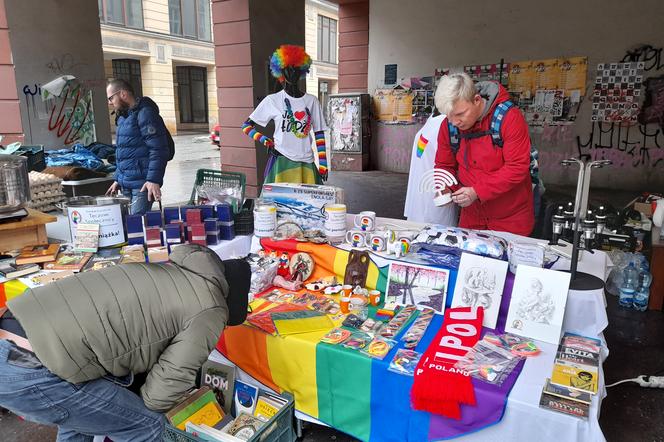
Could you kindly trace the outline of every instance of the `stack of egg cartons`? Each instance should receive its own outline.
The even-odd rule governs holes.
[[[57,209],[56,204],[66,199],[65,193],[62,188],[62,179],[52,174],[48,174],[32,171],[29,174],[31,201],[26,205],[30,208],[44,212],[52,211]]]

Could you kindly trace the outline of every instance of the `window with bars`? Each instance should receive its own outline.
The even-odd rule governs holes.
[[[112,24],[141,29],[143,28],[143,15],[142,0],[98,0],[99,18],[102,23]]]
[[[139,60],[129,59],[114,59],[112,62],[114,78],[126,80],[132,86],[137,97],[142,96],[142,84],[140,62]]]
[[[170,32],[175,35],[179,35],[184,37],[207,41],[211,41],[210,4],[210,0],[168,0],[169,10]]]
[[[337,62],[337,20],[322,15],[318,15],[318,60],[321,61],[336,64]]]

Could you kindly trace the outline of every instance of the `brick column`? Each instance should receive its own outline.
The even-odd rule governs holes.
[[[24,135],[21,120],[20,107],[11,48],[10,44],[9,31],[5,10],[5,0],[0,0],[0,117],[0,133],[3,137],[1,144],[6,145],[16,141],[24,142]]]
[[[222,170],[243,172],[247,179],[247,196],[252,197],[257,195],[262,184],[262,174],[268,155],[265,147],[249,138],[241,130],[241,125],[266,95],[275,92],[271,86],[275,81],[269,73],[268,60],[275,49],[282,44],[295,44],[304,45],[304,0],[214,0],[212,11],[213,15],[216,70],[217,78]],[[266,135],[272,136],[272,128],[260,128]]]
[[[368,55],[369,33],[369,0],[351,3],[340,3],[339,8],[339,77],[338,84],[340,93],[349,92],[367,92],[368,78]]]

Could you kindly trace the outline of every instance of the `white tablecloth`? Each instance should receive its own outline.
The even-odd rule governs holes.
[[[234,239],[226,241],[221,241],[216,245],[209,245],[208,247],[214,251],[223,260],[245,256],[250,252],[253,236],[249,235],[238,235]]]

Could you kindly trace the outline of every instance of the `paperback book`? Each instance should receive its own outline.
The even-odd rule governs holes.
[[[235,381],[235,367],[208,360],[203,364],[201,374],[201,385],[209,387],[215,394],[217,401],[227,414],[230,413],[233,401],[233,396]]]
[[[592,399],[592,395],[590,393],[571,388],[553,384],[547,379],[543,389],[544,393],[564,399],[570,400],[582,403],[588,405],[590,405]]]
[[[551,379],[551,383],[565,387],[568,387],[588,392],[594,394],[597,392],[598,384],[598,368],[591,366],[571,363],[557,360],[553,368]]]
[[[186,423],[191,422],[198,425],[203,424],[213,427],[223,420],[225,414],[217,402],[214,393],[207,387],[201,387],[170,411],[166,413],[166,417],[173,426],[181,430],[185,430]]]
[[[91,257],[87,263],[83,268],[82,271],[85,272],[93,270],[99,270],[108,267],[114,266],[120,264],[122,257],[118,249],[105,249],[101,250]]]
[[[236,416],[243,412],[252,415],[255,409],[258,395],[258,388],[250,384],[237,380],[235,381],[235,394],[234,398],[235,412]]]
[[[49,262],[44,265],[44,270],[71,270],[79,273],[92,256],[92,253],[88,252],[82,252],[68,251],[66,252],[61,252],[54,262]]]
[[[540,398],[540,407],[554,411],[585,419],[587,419],[589,411],[589,405],[580,402],[562,398],[548,394],[544,391]]]
[[[99,244],[99,238],[100,224],[91,224],[79,223],[76,228],[76,232],[74,242],[74,250],[80,252],[89,252],[93,253],[97,252]]]
[[[16,264],[21,265],[21,264],[40,263],[54,261],[60,249],[60,244],[43,244],[45,245],[28,246],[23,248],[20,253],[16,258]]]
[[[263,424],[264,422],[260,419],[245,412],[241,412],[231,424],[227,428],[227,433],[242,440],[248,440],[253,437]]]
[[[10,279],[14,279],[37,272],[41,270],[40,266],[36,264],[26,264],[18,265],[12,262],[5,261],[0,263],[0,276],[10,280]]]

